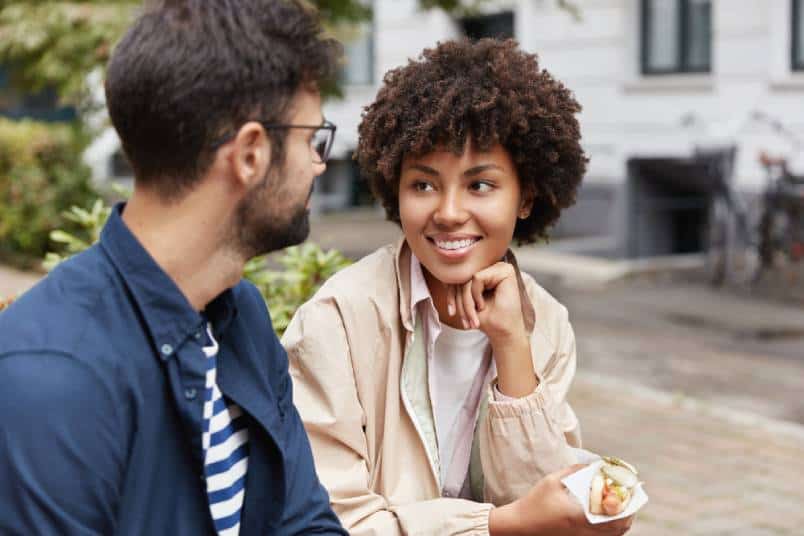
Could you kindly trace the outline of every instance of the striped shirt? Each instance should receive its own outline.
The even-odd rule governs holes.
[[[242,411],[236,404],[225,402],[216,382],[216,361],[219,346],[208,323],[207,327],[208,345],[202,348],[207,358],[206,387],[203,411],[203,430],[202,441],[204,452],[204,469],[211,515],[218,534],[222,536],[237,536],[239,532],[241,513],[245,490],[245,481],[248,463],[248,431]]]

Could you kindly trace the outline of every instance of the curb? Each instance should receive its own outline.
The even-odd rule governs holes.
[[[676,255],[634,259],[609,259],[602,257],[554,251],[546,249],[525,247],[514,249],[520,267],[527,272],[533,272],[557,278],[564,285],[575,288],[601,288],[616,282],[639,276],[655,276],[663,273],[701,270],[704,266],[704,256],[700,254]]]
[[[679,409],[720,420],[739,427],[759,429],[775,435],[785,436],[804,444],[804,426],[793,422],[765,417],[755,414],[714,405],[713,403],[683,395],[679,395],[623,381],[616,378],[595,373],[577,372],[576,377],[576,383],[600,386],[639,398],[643,398],[660,405],[677,410]]]

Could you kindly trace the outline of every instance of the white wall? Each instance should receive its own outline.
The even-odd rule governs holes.
[[[682,155],[688,153],[697,141],[708,141],[733,130],[753,110],[761,110],[782,120],[804,140],[804,73],[790,73],[790,0],[713,0],[712,74],[641,77],[639,73],[639,0],[575,0],[582,8],[582,21],[576,21],[552,0],[500,0],[485,8],[489,12],[511,9],[515,14],[515,32],[523,47],[539,55],[541,64],[574,90],[585,111],[581,114],[583,141],[591,159],[587,183],[621,185],[624,180],[626,159],[639,155]],[[325,103],[324,114],[339,126],[333,156],[349,157],[357,142],[357,128],[363,107],[372,101],[385,72],[418,56],[422,49],[442,40],[459,36],[458,26],[440,11],[421,12],[416,0],[375,0],[374,85],[345,87],[345,99]],[[742,130],[739,137],[738,185],[754,191],[762,187],[762,173],[755,159],[759,149],[787,149],[786,145],[766,127],[754,124]],[[88,150],[87,157],[97,174],[107,173],[109,155],[119,146],[114,135],[104,135]],[[691,114],[699,120],[697,126],[682,127],[682,117]]]
[[[585,146],[591,158],[587,182],[623,184],[626,160],[633,156],[686,155],[697,142],[713,142],[727,133],[733,133],[752,110],[760,110],[780,118],[804,140],[804,73],[790,73],[790,0],[713,0],[712,73],[697,75],[641,76],[639,70],[639,0],[578,0],[583,20],[575,21],[568,13],[558,8],[554,0],[520,0],[497,3],[486,10],[514,9],[516,33],[523,47],[539,55],[541,64],[574,90],[585,111],[580,115]],[[346,100],[327,104],[324,111],[339,125],[337,150],[344,154],[356,145],[356,129],[362,107],[371,101],[384,72],[418,55],[423,48],[459,34],[456,25],[440,12],[419,13],[415,0],[376,0],[375,5],[375,86],[346,88]],[[736,178],[742,189],[759,190],[763,175],[755,160],[758,149],[788,149],[769,128],[756,124],[746,124],[737,137],[741,148]],[[682,126],[682,117],[689,115],[697,119],[697,125]]]

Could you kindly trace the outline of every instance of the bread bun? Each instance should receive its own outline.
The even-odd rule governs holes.
[[[604,476],[598,472],[593,478],[590,490],[590,513],[599,515],[604,513],[602,506],[604,483]]]

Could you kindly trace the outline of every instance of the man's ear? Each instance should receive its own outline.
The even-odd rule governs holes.
[[[258,122],[250,121],[242,126],[232,141],[232,149],[229,157],[235,179],[242,186],[247,189],[260,182],[267,172],[270,165],[272,146],[264,128]]]

